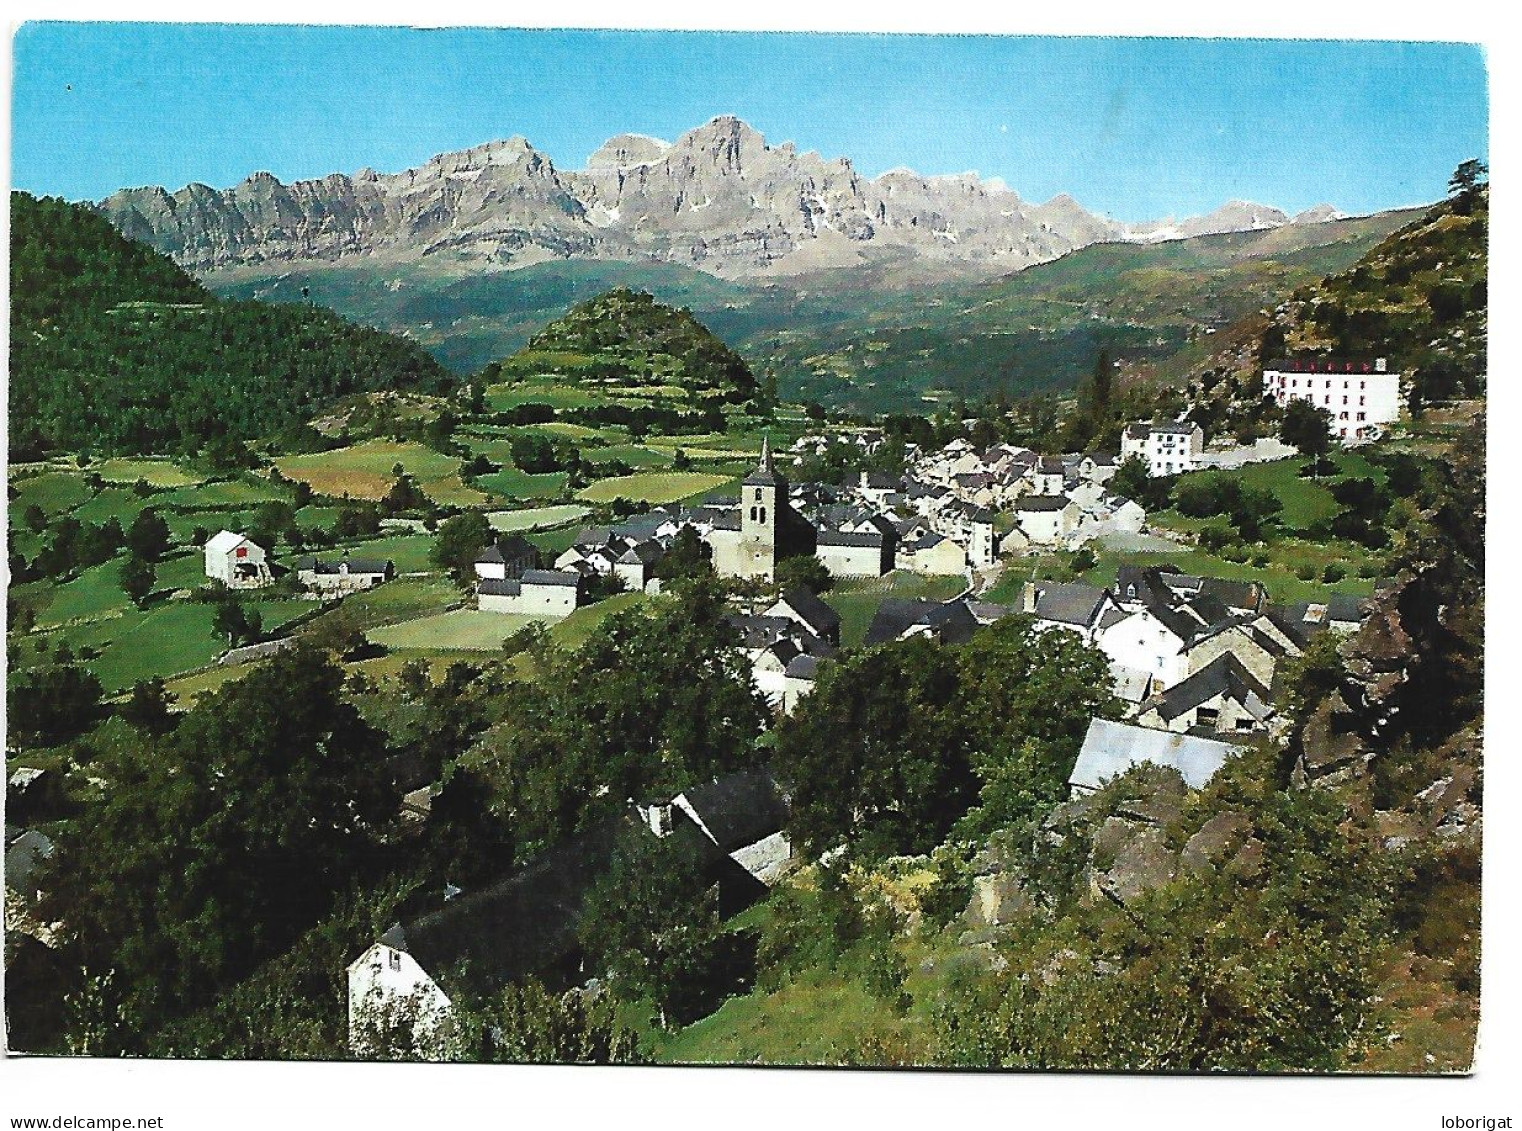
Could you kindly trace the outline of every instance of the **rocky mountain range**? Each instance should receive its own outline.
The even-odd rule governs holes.
[[[578,171],[562,170],[521,136],[439,156],[418,168],[388,175],[369,170],[285,184],[263,171],[226,190],[193,184],[172,193],[159,186],[122,190],[97,206],[126,235],[164,251],[191,270],[371,256],[469,266],[518,267],[560,258],[677,263],[729,278],[800,275],[872,263],[893,262],[912,274],[1008,273],[1098,242],[1147,242],[1328,220],[1340,215],[1326,205],[1291,219],[1279,209],[1234,200],[1206,216],[1129,226],[1092,214],[1066,194],[1035,205],[996,181],[976,175],[924,176],[903,168],[864,178],[845,157],[828,160],[787,143],[774,146],[739,118],[722,115],[670,142],[631,133],[610,138]]]

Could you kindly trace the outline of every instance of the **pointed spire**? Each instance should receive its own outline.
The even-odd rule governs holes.
[[[779,481],[769,443],[769,436],[764,436],[760,458],[757,468],[743,480],[743,484],[748,486],[777,485]]]

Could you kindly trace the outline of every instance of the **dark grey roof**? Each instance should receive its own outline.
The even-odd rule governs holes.
[[[1363,598],[1348,593],[1331,593],[1327,600],[1327,618],[1332,623],[1361,623],[1364,618],[1362,607]]]
[[[888,598],[880,605],[865,635],[864,644],[870,646],[898,639],[913,627],[926,627],[942,642],[955,644],[965,642],[979,626],[979,622],[967,605],[960,601],[943,604],[919,599]]]
[[[556,586],[575,587],[581,583],[581,575],[567,571],[534,569],[525,571],[521,581],[525,585]]]
[[[453,899],[438,910],[387,932],[380,941],[411,954],[435,979],[463,962],[471,979],[495,986],[550,968],[575,950],[577,923],[583,901],[595,882],[608,869],[618,831],[637,820],[631,812],[602,822],[540,854],[514,874],[488,888]]]
[[[1061,458],[1053,456],[1046,456],[1041,458],[1036,465],[1039,473],[1046,475],[1064,473],[1064,464]]]
[[[1270,692],[1242,663],[1236,656],[1228,652],[1217,657],[1203,668],[1159,694],[1142,707],[1143,712],[1155,709],[1163,720],[1170,721],[1223,693],[1228,694],[1258,718],[1267,717]]]
[[[813,680],[817,678],[818,668],[821,658],[806,654],[802,654],[793,658],[786,666],[785,675],[790,678]]]
[[[850,533],[834,530],[820,530],[817,536],[817,545],[822,546],[861,547],[882,548],[885,536],[878,530]]]
[[[839,614],[811,590],[804,588],[796,588],[783,595],[780,600],[796,613],[819,635],[827,638],[834,637],[839,631],[841,623]]]
[[[572,544],[577,547],[592,546],[599,546],[607,544],[613,538],[613,530],[608,527],[589,528],[579,530]]]
[[[1062,510],[1069,505],[1069,500],[1062,496],[1023,496],[1016,501],[1016,510],[1023,512],[1053,512]]]
[[[498,537],[491,548],[497,551],[501,560],[515,560],[537,555],[537,548],[520,533],[514,532],[504,536]]]
[[[869,489],[880,490],[897,490],[900,485],[900,478],[886,473],[869,473],[866,477],[866,485]]]
[[[729,853],[753,844],[782,829],[788,817],[788,804],[785,796],[769,769],[762,768],[733,773],[713,781],[688,788],[681,794],[720,850]]]
[[[479,595],[492,596],[519,596],[521,592],[521,582],[516,579],[483,578],[478,580],[477,587]]]
[[[1104,589],[1081,583],[1063,583],[1044,581],[1036,581],[1037,599],[1033,613],[1038,619],[1085,627],[1091,623],[1106,593]]]
[[[657,541],[645,541],[631,547],[617,560],[622,564],[640,564],[649,565],[658,561],[664,556],[665,550]]]
[[[387,559],[349,558],[323,560],[310,557],[298,559],[296,567],[298,572],[307,571],[325,575],[336,575],[342,572],[342,567],[347,563],[349,574],[369,574],[388,575],[394,571],[394,563]]]
[[[1371,359],[1355,359],[1324,357],[1303,357],[1294,359],[1279,358],[1264,363],[1263,370],[1293,373],[1317,373],[1329,376],[1358,376],[1375,374],[1375,362]]]

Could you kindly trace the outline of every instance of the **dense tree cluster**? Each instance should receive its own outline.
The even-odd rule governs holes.
[[[1103,656],[1066,633],[1041,633],[1027,617],[1010,617],[980,631],[962,647],[946,647],[920,636],[851,654],[822,672],[816,688],[778,728],[777,767],[793,789],[791,833],[807,852],[820,852],[848,842],[855,853],[868,857],[930,851],[961,822],[974,832],[1025,820],[1060,798],[1089,720],[1116,710]]]
[[[281,431],[326,403],[351,394],[390,387],[442,389],[449,380],[444,370],[414,342],[350,323],[329,312],[307,306],[218,301],[166,258],[125,238],[85,206],[12,193],[12,285],[10,438],[13,459],[58,450],[197,453],[212,440],[243,440]]]

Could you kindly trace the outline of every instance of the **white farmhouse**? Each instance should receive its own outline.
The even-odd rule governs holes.
[[[1389,371],[1385,358],[1370,361],[1327,358],[1307,358],[1275,361],[1266,364],[1263,375],[1263,393],[1282,407],[1293,400],[1307,400],[1332,414],[1334,434],[1343,441],[1364,439],[1399,419],[1401,403],[1401,374]]]
[[[205,573],[208,578],[221,582],[231,589],[248,589],[266,586],[273,581],[265,550],[241,534],[223,530],[208,541],[204,548]]]
[[[1130,424],[1123,430],[1121,441],[1121,461],[1136,456],[1146,462],[1150,474],[1155,477],[1169,476],[1194,470],[1201,466],[1205,436],[1199,425],[1187,422],[1154,423],[1138,422]]]

